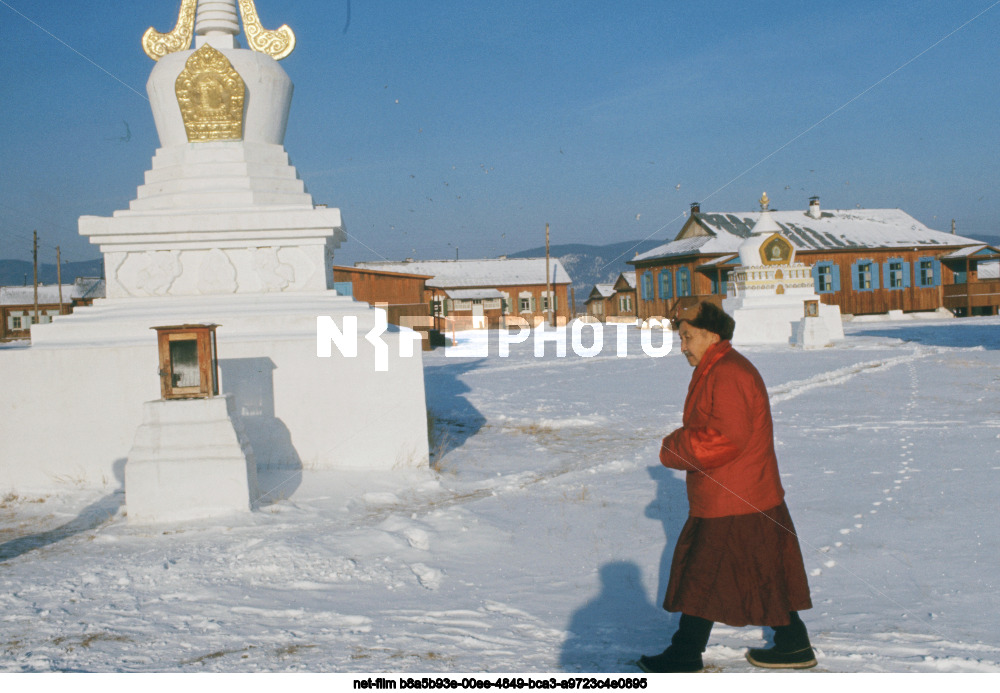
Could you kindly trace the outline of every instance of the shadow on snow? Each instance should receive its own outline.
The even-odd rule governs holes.
[[[667,646],[680,616],[663,611],[661,605],[669,578],[669,571],[675,542],[687,517],[687,501],[684,481],[674,476],[670,470],[658,466],[648,468],[649,475],[656,484],[655,496],[645,509],[645,515],[662,523],[665,542],[658,566],[655,599],[650,601],[639,566],[630,561],[613,561],[600,567],[601,592],[572,615],[568,628],[568,637],[563,646],[559,663],[566,672],[619,672],[638,671],[635,662],[641,654],[657,654]]]
[[[461,380],[461,376],[482,366],[485,358],[473,361],[459,361],[439,366],[425,366],[424,370],[431,458],[432,466],[449,452],[460,447],[486,424],[486,418],[464,396],[472,390]]]
[[[988,350],[1000,350],[1000,323],[988,324],[980,321],[963,323],[963,319],[957,319],[946,324],[924,325],[919,324],[889,326],[884,324],[851,330],[849,338],[854,336],[898,339],[904,342],[932,346],[958,347],[963,348],[982,347]]]
[[[119,483],[119,488],[83,508],[75,518],[53,529],[23,536],[0,544],[0,564],[27,553],[62,541],[73,536],[92,530],[111,520],[125,504],[124,487],[124,471],[126,459],[122,458],[115,461],[113,467],[115,477]]]

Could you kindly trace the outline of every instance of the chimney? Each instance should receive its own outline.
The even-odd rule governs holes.
[[[818,196],[812,196],[809,200],[808,214],[811,218],[815,219],[819,219],[821,215],[820,205]]]
[[[700,213],[700,202],[694,202],[690,204],[690,212],[692,216]]]

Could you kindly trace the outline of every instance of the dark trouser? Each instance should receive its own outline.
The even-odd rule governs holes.
[[[700,656],[705,651],[714,622],[705,619],[681,613],[679,627],[671,642],[670,651],[682,659],[692,659]],[[790,622],[786,625],[773,627],[775,648],[780,651],[794,652],[811,647],[806,627],[796,612],[789,612]]]
[[[668,651],[679,659],[687,660],[694,659],[699,659],[706,648],[714,622],[705,619],[681,613],[678,630],[673,637]]]
[[[811,647],[810,641],[806,627],[800,618],[797,612],[789,612],[790,619],[790,623],[786,625],[773,627],[775,649],[784,652],[796,652]]]

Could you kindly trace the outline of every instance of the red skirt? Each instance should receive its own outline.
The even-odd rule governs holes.
[[[800,548],[787,505],[783,502],[770,510],[752,514],[714,518],[689,517],[681,532],[674,552],[664,608],[672,612],[678,612],[737,627],[749,625],[776,626],[789,624],[789,612],[809,609],[812,605]]]

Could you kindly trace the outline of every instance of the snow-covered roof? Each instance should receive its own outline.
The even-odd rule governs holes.
[[[899,209],[824,210],[818,218],[814,218],[804,211],[770,211],[770,215],[798,251],[920,247],[938,247],[943,248],[982,243],[972,239],[931,229]],[[674,256],[731,253],[737,252],[742,241],[751,235],[751,231],[762,213],[758,211],[731,213],[696,213],[692,222],[700,225],[709,234],[691,236],[674,240],[634,257],[629,263]]]
[[[73,284],[62,284],[62,297],[63,303],[69,303],[74,299],[97,298],[103,298],[105,294],[105,283],[103,279],[78,278]],[[34,286],[8,286],[0,288],[0,305],[34,305]],[[38,285],[38,304],[59,304],[60,285]]]
[[[589,295],[593,298],[599,297],[604,298],[609,298],[614,295],[614,284],[608,283],[603,283],[599,284],[595,284]],[[594,296],[596,292],[597,296]]]
[[[716,257],[701,264],[699,267],[711,267],[725,264],[730,261],[739,258],[739,254],[728,254],[722,256]]]
[[[498,259],[415,261],[391,262],[393,261],[355,263],[355,267],[376,270],[427,275],[433,276],[425,283],[429,288],[452,288],[487,287],[546,284],[545,258],[504,258]],[[555,284],[570,284],[571,279],[560,261],[556,258],[549,258],[551,282]]]
[[[615,282],[624,280],[628,287],[632,289],[636,289],[636,277],[634,273],[630,272],[620,273],[619,279]]]
[[[504,298],[504,294],[495,289],[454,289],[445,291],[446,297],[457,300],[487,300],[491,299]]]
[[[977,255],[994,255],[1000,252],[1000,251],[985,244],[980,243],[977,245],[964,247],[953,251],[945,255],[941,256],[941,259],[960,259]]]

